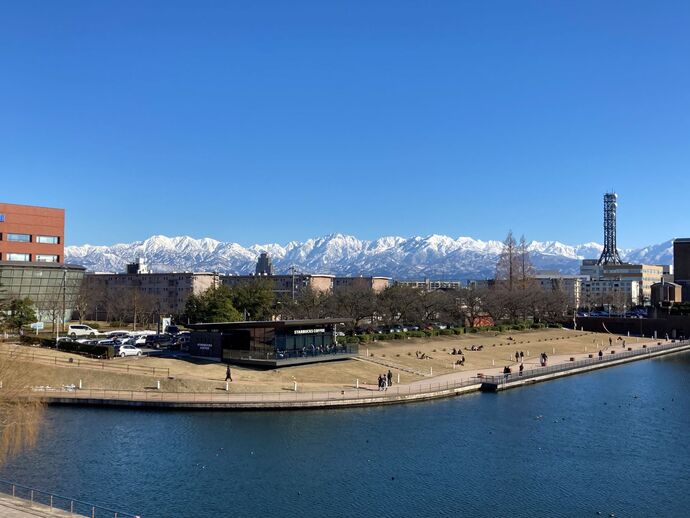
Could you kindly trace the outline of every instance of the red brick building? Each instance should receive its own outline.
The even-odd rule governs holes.
[[[0,261],[21,262],[35,262],[64,263],[64,237],[65,215],[64,209],[38,207],[32,206],[0,203]]]

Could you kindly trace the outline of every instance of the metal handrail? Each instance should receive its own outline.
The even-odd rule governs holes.
[[[48,507],[51,513],[56,510],[76,515],[94,518],[108,517],[117,518],[141,518],[140,516],[112,509],[89,502],[67,497],[46,491],[0,479],[0,492],[18,499],[23,500],[29,503],[32,508],[36,505]]]

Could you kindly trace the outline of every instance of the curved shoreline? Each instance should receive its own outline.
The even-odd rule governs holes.
[[[575,364],[571,366],[566,362],[558,364],[556,371],[495,382],[501,376],[493,376],[489,378],[477,377],[465,380],[395,386],[385,393],[367,389],[354,389],[326,392],[247,393],[243,394],[230,393],[212,394],[90,390],[57,393],[39,396],[41,400],[50,405],[67,405],[151,409],[208,410],[287,410],[343,408],[410,403],[452,397],[482,390],[495,392],[632,362],[690,350],[690,342],[680,342],[627,352],[602,359],[595,359],[585,365]],[[489,379],[494,383],[486,384]]]

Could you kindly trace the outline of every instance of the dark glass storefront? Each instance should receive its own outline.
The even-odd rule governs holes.
[[[277,364],[282,362],[303,363],[333,359],[342,359],[344,355],[357,354],[357,348],[351,344],[337,344],[336,336],[338,325],[345,323],[347,319],[321,319],[317,320],[252,322],[239,322],[212,324],[195,324],[188,326],[193,329],[190,345],[190,354],[215,358],[228,363],[236,362],[243,363],[271,362]]]

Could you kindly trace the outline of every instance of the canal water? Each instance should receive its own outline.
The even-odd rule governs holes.
[[[412,517],[589,516],[690,517],[690,354],[681,354],[617,367],[496,394],[476,394],[428,403],[327,411],[235,412],[130,411],[82,408],[49,408],[38,446],[9,462],[0,472],[0,477],[148,517],[242,517],[408,516]]]

